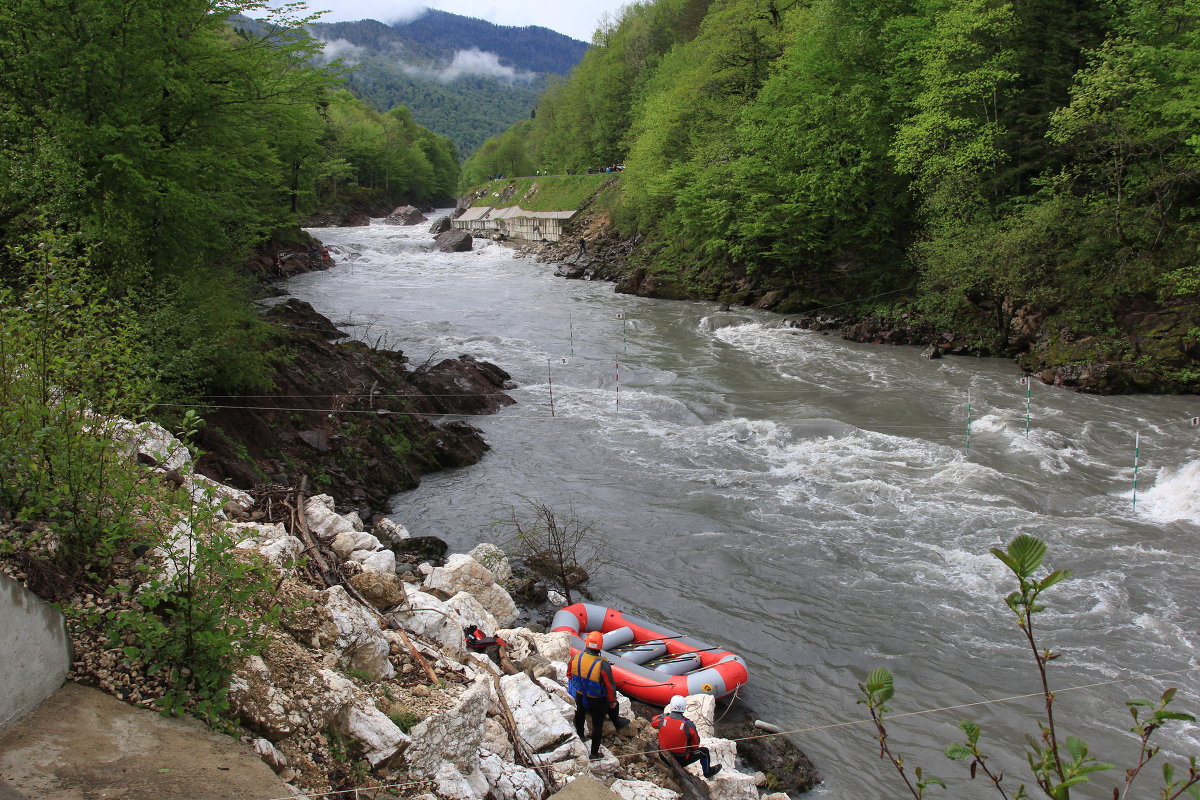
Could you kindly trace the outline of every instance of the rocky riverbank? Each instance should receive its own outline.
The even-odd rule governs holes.
[[[238,734],[299,796],[355,788],[387,787],[391,796],[440,800],[537,800],[581,775],[592,775],[625,800],[670,800],[680,797],[678,780],[688,784],[688,796],[727,800],[787,800],[780,788],[800,789],[764,772],[741,772],[737,744],[716,734],[712,697],[690,697],[688,712],[723,771],[713,780],[672,775],[655,754],[656,733],[642,717],[619,733],[609,731],[600,758],[593,761],[572,728],[574,708],[565,691],[568,637],[514,624],[519,612],[511,595],[512,569],[505,554],[492,544],[482,543],[470,553],[412,561],[414,553],[428,550],[415,534],[385,518],[368,528],[357,513],[340,514],[333,497],[267,486],[251,494],[197,475],[189,451],[161,427],[148,423],[116,427],[149,474],[183,484],[204,512],[183,508],[164,546],[122,554],[113,588],[81,587],[63,599],[76,652],[72,678],[102,688],[137,705],[153,706],[166,692],[160,676],[141,659],[136,641],[114,642],[86,620],[119,615],[137,606],[140,588],[180,578],[178,554],[198,552],[221,536],[230,538],[242,563],[269,572],[271,590],[252,601],[260,611],[282,607],[278,621],[260,632],[258,651],[236,667],[227,694],[231,716],[239,721]],[[500,636],[508,643],[497,660],[466,647],[463,630],[469,624]],[[29,577],[11,561],[3,566],[20,580]],[[635,716],[627,700],[621,698],[623,715]]]
[[[1050,385],[1096,394],[1147,393],[1192,393],[1200,390],[1200,323],[1193,306],[1180,302],[1171,307],[1143,298],[1124,298],[1114,312],[1114,327],[1105,335],[1082,334],[1065,325],[1048,323],[1046,315],[1014,309],[1007,313],[1005,334],[1000,345],[995,331],[982,320],[969,327],[936,324],[898,302],[890,314],[808,313],[814,302],[801,292],[765,286],[751,276],[703,287],[687,286],[669,276],[636,265],[639,237],[619,237],[605,213],[591,213],[574,220],[572,234],[559,242],[517,244],[523,254],[557,265],[556,274],[564,278],[615,282],[617,292],[661,299],[697,299],[718,301],[791,315],[785,323],[790,327],[836,333],[854,342],[922,347],[930,357],[961,355],[1013,358],[1021,370]]]

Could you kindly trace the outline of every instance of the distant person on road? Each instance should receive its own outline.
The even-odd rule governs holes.
[[[699,736],[695,724],[684,716],[686,708],[686,698],[680,695],[675,695],[671,699],[663,713],[654,717],[650,722],[658,731],[659,748],[672,754],[679,764],[684,767],[699,760],[705,778],[713,778],[722,768],[721,764],[711,768],[709,748],[699,746]]]

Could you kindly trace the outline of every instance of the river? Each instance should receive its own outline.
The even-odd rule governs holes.
[[[969,358],[924,359],[919,348],[856,345],[837,336],[783,329],[780,315],[707,303],[658,301],[615,294],[612,285],[557,279],[551,267],[479,239],[473,253],[436,253],[425,227],[313,229],[334,252],[338,267],[293,278],[284,287],[360,337],[402,349],[414,363],[466,353],[495,362],[514,375],[516,405],[495,416],[472,418],[493,448],[477,466],[426,477],[418,489],[394,497],[394,516],[416,535],[437,535],[459,550],[497,535],[487,524],[526,495],[594,521],[612,539],[614,563],[591,586],[603,601],[732,648],[747,657],[752,678],[742,695],[760,716],[790,731],[826,777],[815,797],[864,800],[905,796],[903,785],[878,755],[869,725],[833,725],[865,718],[854,687],[877,665],[896,674],[895,714],[1037,693],[1037,670],[1003,600],[1014,582],[989,550],[1024,532],[1046,540],[1050,566],[1074,570],[1074,578],[1047,591],[1039,641],[1062,654],[1050,667],[1053,688],[1104,685],[1060,693],[1056,710],[1061,733],[1081,736],[1100,759],[1125,767],[1135,763],[1137,746],[1123,701],[1179,686],[1178,707],[1200,712],[1196,654],[1200,517],[1199,397],[1103,397],[1033,385],[1028,435],[1021,376],[1010,361]],[[888,725],[894,749],[951,785],[950,797],[997,796],[940,753],[966,717],[984,726],[983,743],[1011,789],[1030,778],[1020,749],[1041,704],[1036,697],[902,718]],[[1161,736],[1165,755],[1200,753],[1200,727],[1182,724]],[[1117,769],[1072,792],[1075,798],[1107,798],[1122,776]],[[1157,796],[1157,765],[1130,796]],[[1139,446],[1136,505],[1133,490],[1136,434]]]

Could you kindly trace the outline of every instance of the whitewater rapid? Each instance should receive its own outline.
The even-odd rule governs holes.
[[[782,327],[780,316],[747,309],[722,311],[713,303],[665,302],[614,294],[611,285],[555,279],[553,268],[478,239],[473,253],[438,254],[424,227],[373,227],[313,230],[334,252],[337,268],[294,278],[284,287],[361,338],[403,349],[415,363],[465,353],[497,363],[514,375],[516,405],[493,417],[472,418],[493,448],[478,466],[426,477],[419,489],[394,498],[394,515],[415,533],[441,536],[457,548],[497,536],[490,522],[524,494],[594,519],[613,541],[614,564],[592,586],[604,601],[739,650],[749,661],[752,681],[743,696],[760,714],[789,731],[827,777],[816,796],[847,799],[902,796],[864,725],[831,726],[864,718],[854,687],[876,665],[896,673],[896,712],[940,708],[1036,692],[1037,676],[1002,600],[1012,582],[989,550],[1024,532],[1047,540],[1052,566],[1075,570],[1074,579],[1053,588],[1038,623],[1043,642],[1063,654],[1051,667],[1054,687],[1106,684],[1059,694],[1058,709],[1066,733],[1082,736],[1101,759],[1128,766],[1136,751],[1123,701],[1179,686],[1178,706],[1200,711],[1196,653],[1200,519],[1200,430],[1189,423],[1200,411],[1198,397],[1093,397],[1035,384],[1026,434],[1026,390],[1011,362],[970,358],[922,359],[919,349],[870,346]],[[888,729],[905,759],[950,782],[954,798],[989,796],[941,753],[962,717],[975,718],[999,750],[993,762],[1015,781],[1030,782],[1020,751],[1025,733],[1035,733],[1036,698],[898,719]],[[1162,738],[1173,756],[1200,751],[1200,728],[1183,724]],[[1119,769],[1072,797],[1110,797]],[[1153,794],[1158,769],[1143,779],[1141,797]],[[1135,434],[1139,440],[1136,507],[1133,494]]]

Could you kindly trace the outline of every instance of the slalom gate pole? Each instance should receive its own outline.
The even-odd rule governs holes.
[[[1135,447],[1133,473],[1133,511],[1136,512],[1137,494],[1137,483],[1139,467],[1140,447],[1140,432],[1135,432]]]
[[[550,409],[552,418],[555,417],[555,413],[553,389],[551,369],[551,363],[548,358],[547,365],[548,382],[550,403]]]
[[[574,344],[573,321],[573,314],[569,314],[569,327],[570,349],[570,355],[574,357]]]
[[[971,445],[972,406],[971,399],[970,389],[968,389],[967,396],[967,414],[966,437],[966,449],[969,450]]]
[[[619,411],[620,403],[620,375],[619,370],[620,368],[618,360],[614,360],[616,383],[616,394],[615,392],[616,407]]]
[[[1022,380],[1026,385],[1026,402],[1025,433],[1028,437],[1030,431],[1031,409],[1031,398],[1032,376],[1027,376]]]

